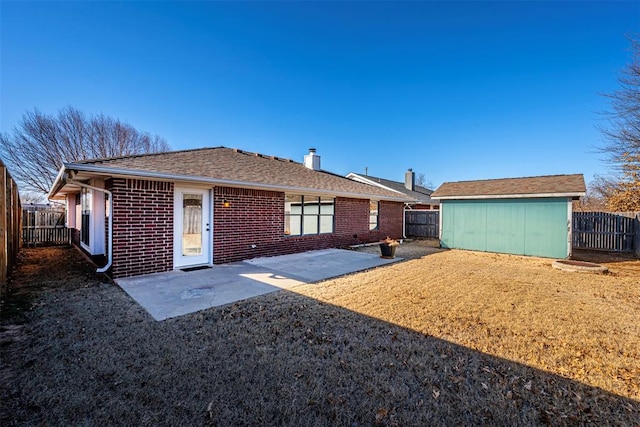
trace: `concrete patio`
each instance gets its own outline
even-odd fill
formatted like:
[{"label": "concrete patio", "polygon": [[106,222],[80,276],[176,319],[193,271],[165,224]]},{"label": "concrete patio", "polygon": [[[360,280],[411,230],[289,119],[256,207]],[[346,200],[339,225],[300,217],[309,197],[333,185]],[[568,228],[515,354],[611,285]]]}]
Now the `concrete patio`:
[{"label": "concrete patio", "polygon": [[295,254],[254,259],[241,262],[218,265],[208,268],[190,271],[177,270],[169,272],[130,277],[116,280],[117,284],[137,302],[156,320],[163,320],[273,292],[323,280],[392,263],[402,259],[382,259],[378,255],[354,251],[335,249],[328,249]]}]

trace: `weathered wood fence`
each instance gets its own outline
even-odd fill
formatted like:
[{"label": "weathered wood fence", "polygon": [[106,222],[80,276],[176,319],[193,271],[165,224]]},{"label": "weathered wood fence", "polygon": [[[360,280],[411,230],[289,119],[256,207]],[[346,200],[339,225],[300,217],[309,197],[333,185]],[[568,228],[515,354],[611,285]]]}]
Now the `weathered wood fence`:
[{"label": "weathered wood fence", "polygon": [[573,212],[573,247],[579,249],[599,250],[617,252],[634,252],[640,256],[640,212],[611,213],[607,212]]},{"label": "weathered wood fence", "polygon": [[410,211],[405,211],[405,233],[407,237],[439,238],[439,216],[440,212],[436,210],[414,210]]},{"label": "weathered wood fence", "polygon": [[6,294],[8,276],[14,264],[20,248],[20,223],[21,207],[19,194],[17,185],[9,173],[1,159],[0,162],[0,299]]},{"label": "weathered wood fence", "polygon": [[65,210],[60,208],[45,206],[25,206],[22,215],[22,243],[26,246],[62,245],[70,243],[70,235],[69,230],[65,225]]}]

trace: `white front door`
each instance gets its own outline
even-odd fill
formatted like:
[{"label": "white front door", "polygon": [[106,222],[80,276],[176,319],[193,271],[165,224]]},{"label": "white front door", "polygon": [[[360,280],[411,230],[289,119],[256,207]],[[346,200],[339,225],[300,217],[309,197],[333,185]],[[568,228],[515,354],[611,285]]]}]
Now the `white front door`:
[{"label": "white front door", "polygon": [[206,189],[176,187],[174,194],[174,268],[186,266],[208,264],[212,262],[211,256],[212,230],[211,218],[210,191]]}]

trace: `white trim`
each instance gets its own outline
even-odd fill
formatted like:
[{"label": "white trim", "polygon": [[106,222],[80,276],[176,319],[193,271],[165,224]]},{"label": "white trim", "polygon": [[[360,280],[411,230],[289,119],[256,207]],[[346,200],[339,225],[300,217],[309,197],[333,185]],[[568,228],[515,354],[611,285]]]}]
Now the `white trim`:
[{"label": "white trim", "polygon": [[417,205],[418,204],[431,206],[433,204],[430,195],[420,192],[416,190],[412,190],[406,189],[408,191],[412,191],[426,196],[429,199],[427,200],[411,197],[407,194],[399,190],[394,189],[374,180],[370,179],[366,176],[363,176],[352,172],[348,174],[347,173],[346,177],[360,183],[376,186],[382,188],[386,190],[395,192],[401,194],[403,194],[410,199],[403,201],[406,203]]},{"label": "white trim", "polygon": [[406,233],[406,212],[412,210],[408,203],[406,203],[403,205],[403,209],[402,228],[402,234],[404,239],[406,239],[407,238]]},{"label": "white trim", "polygon": [[568,220],[567,221],[568,225],[567,236],[567,258],[570,258],[572,255],[572,246],[573,234],[572,223],[573,217],[572,212],[573,212],[572,208],[573,204],[571,198],[567,198],[567,216]]},{"label": "white trim", "polygon": [[[75,205],[76,195],[75,194],[71,195],[67,195],[65,198],[66,215],[65,222],[65,226],[70,229],[72,228],[76,228],[76,212]],[[73,203],[70,203],[70,198],[73,197]]]},{"label": "white trim", "polygon": [[58,182],[63,180],[63,176],[65,172],[65,166],[63,165],[56,176],[54,180],[54,185],[52,185],[52,187],[50,191],[47,195],[47,199],[53,199],[54,196],[58,189],[57,190],[57,185],[56,185]]},{"label": "white trim", "polygon": [[[173,235],[173,268],[177,269],[189,266],[212,265],[213,239],[212,202],[213,196],[211,188],[174,186],[174,212]],[[181,253],[182,243],[182,226],[183,222],[182,205],[182,193],[195,193],[203,195],[202,236],[202,254],[198,256],[183,257]]]},{"label": "white trim", "polygon": [[402,193],[392,190],[400,195],[397,197],[364,193],[354,193],[346,191],[334,190],[317,190],[312,188],[283,185],[268,184],[244,181],[232,180],[186,175],[175,174],[138,170],[132,170],[104,167],[92,165],[71,163],[65,163],[55,180],[49,195],[50,197],[59,192],[64,185],[64,170],[71,170],[70,175],[74,175],[74,171],[91,172],[98,175],[107,176],[116,176],[135,178],[153,178],[157,180],[168,181],[182,181],[188,183],[199,183],[208,184],[211,186],[224,186],[242,188],[248,188],[262,190],[325,196],[342,197],[364,199],[369,199],[374,197],[380,200],[401,202],[414,201],[414,199],[406,196],[401,198]]},{"label": "white trim", "polygon": [[[103,193],[108,195],[110,201],[109,205],[110,213],[109,211],[108,230],[108,252],[107,261],[106,265],[96,270],[99,273],[103,273],[107,271],[111,267],[113,258],[113,240],[112,236],[113,232],[113,199],[112,194],[110,191],[103,188],[94,187],[80,182],[76,182],[72,180],[68,180],[71,182],[81,187],[83,187]],[[103,221],[102,223],[104,227],[104,197],[103,200]],[[87,246],[80,241],[80,245],[83,247]],[[90,224],[91,220],[92,216],[90,216]],[[91,235],[90,237],[90,243],[91,241]],[[103,243],[104,246],[104,240]]]},{"label": "white trim", "polygon": [[351,179],[357,182],[363,183],[376,186],[387,190],[396,192],[402,194],[400,191],[393,189],[382,184],[381,183],[351,172],[345,177]]},{"label": "white trim", "polygon": [[[85,187],[82,187],[80,193],[80,219],[81,217],[79,232],[80,230],[80,237],[79,241],[82,248],[86,250],[89,254],[94,255],[98,255],[93,250],[92,243],[93,245],[93,237],[94,233],[93,229],[94,225],[94,217],[93,219],[94,211],[94,197],[93,190],[89,186]],[[83,233],[85,232],[83,223],[85,198],[85,189],[90,199],[91,203],[89,203],[89,218],[86,232],[88,233],[88,244],[83,241]]]},{"label": "white trim", "polygon": [[99,191],[92,189],[92,205],[91,212],[92,221],[91,226],[90,245],[92,248],[92,252],[96,254],[105,254],[105,204],[104,181],[95,179],[90,182],[96,188],[103,188],[103,191]]},{"label": "white trim", "polygon": [[584,192],[570,192],[566,193],[543,193],[521,194],[487,195],[479,195],[457,196],[454,195],[450,196],[431,196],[432,199],[441,200],[458,200],[481,199],[499,199],[522,198],[550,198],[573,197],[583,197],[587,194]]},{"label": "white trim", "polygon": [[439,234],[438,238],[439,240],[439,246],[442,247],[443,224],[443,216],[444,204],[440,204],[442,205],[439,205],[439,216],[438,214],[439,220]]}]

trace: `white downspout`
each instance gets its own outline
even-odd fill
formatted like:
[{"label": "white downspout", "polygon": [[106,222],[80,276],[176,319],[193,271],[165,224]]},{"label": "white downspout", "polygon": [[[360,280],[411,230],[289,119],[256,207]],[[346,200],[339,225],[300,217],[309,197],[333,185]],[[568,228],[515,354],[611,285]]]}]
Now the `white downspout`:
[{"label": "white downspout", "polygon": [[97,269],[96,272],[100,273],[104,273],[110,268],[112,264],[113,242],[112,236],[113,226],[113,202],[112,193],[108,190],[89,185],[72,179],[67,178],[67,182],[83,187],[93,190],[99,191],[107,194],[109,199],[109,208],[108,231],[108,256],[106,265],[102,267]]},{"label": "white downspout", "polygon": [[403,239],[406,239],[406,223],[405,225],[406,220],[406,216],[407,208],[409,209],[407,210],[412,210],[409,204],[407,203],[405,203],[403,209],[403,227],[402,225],[403,231]]}]

